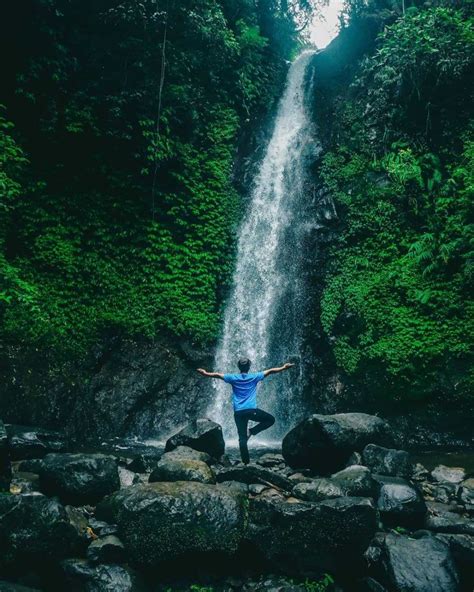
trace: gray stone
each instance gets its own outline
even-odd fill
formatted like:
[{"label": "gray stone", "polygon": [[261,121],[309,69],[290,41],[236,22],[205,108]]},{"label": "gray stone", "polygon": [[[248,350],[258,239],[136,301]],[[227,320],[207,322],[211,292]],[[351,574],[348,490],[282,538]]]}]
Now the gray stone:
[{"label": "gray stone", "polygon": [[180,446],[187,446],[196,450],[207,453],[211,456],[218,458],[224,454],[225,450],[225,445],[222,433],[222,429],[220,425],[208,419],[204,418],[195,420],[190,423],[177,433],[167,440],[164,451],[168,452]]},{"label": "gray stone", "polygon": [[166,453],[162,456],[161,460],[167,459],[171,460],[197,460],[205,463],[211,465],[215,463],[215,459],[205,452],[199,451],[192,448],[188,446],[178,446],[178,447]]},{"label": "gray stone", "polygon": [[123,544],[117,536],[113,535],[107,535],[91,542],[87,550],[87,559],[92,563],[123,563],[125,560],[125,549]]},{"label": "gray stone", "polygon": [[459,592],[459,577],[448,546],[440,540],[430,536],[414,539],[401,535],[389,534],[385,537],[382,549],[383,553],[382,566],[386,584],[392,592]]},{"label": "gray stone", "polygon": [[286,491],[291,491],[293,484],[291,481],[282,475],[258,465],[251,463],[247,465],[240,464],[233,467],[220,469],[216,474],[217,482],[228,481],[237,481],[248,484],[260,483],[264,485],[272,485],[277,487]]},{"label": "gray stone", "polygon": [[438,465],[431,473],[432,480],[442,483],[448,482],[449,483],[457,484],[464,480],[466,475],[464,468],[458,467],[448,467],[444,465]]},{"label": "gray stone", "polygon": [[443,504],[432,504],[428,502],[428,512],[425,519],[425,528],[435,532],[444,533],[459,534],[474,535],[474,521],[464,517],[450,510],[451,508],[448,506],[443,507]]},{"label": "gray stone", "polygon": [[96,503],[106,495],[120,488],[120,482],[116,458],[101,454],[79,454],[65,453],[63,454],[49,454],[44,457],[40,471],[40,483],[42,491],[49,495],[58,495],[63,502],[74,504]]},{"label": "gray stone", "polygon": [[196,553],[235,553],[245,533],[247,510],[246,496],[231,488],[220,485],[208,485],[200,483],[179,481],[154,483],[133,486],[116,492],[101,502],[95,511],[98,518],[118,524],[120,538],[124,544],[130,562],[140,565],[154,565],[162,561]]},{"label": "gray stone", "polygon": [[352,465],[328,478],[315,479],[308,483],[302,483],[298,484],[293,488],[292,493],[295,497],[310,501],[320,501],[324,499],[335,498],[343,496],[351,496],[376,497],[379,488],[378,484],[372,477],[368,468],[356,465]]},{"label": "gray stone", "polygon": [[409,454],[406,451],[386,448],[373,444],[368,444],[362,452],[362,464],[368,467],[372,472],[384,475],[395,476],[406,478],[410,478],[413,471],[413,469]]},{"label": "gray stone", "polygon": [[322,474],[332,473],[343,468],[354,451],[362,451],[367,444],[373,443],[381,445],[390,444],[392,440],[390,428],[387,423],[378,417],[361,413],[344,413],[332,415],[313,415],[302,421],[285,436],[282,443],[282,452],[286,462],[291,466],[297,468],[308,467]]},{"label": "gray stone", "polygon": [[346,570],[352,561],[358,561],[375,533],[376,523],[376,511],[372,501],[366,498],[346,497],[321,502],[317,504],[305,502],[289,503],[282,499],[260,496],[250,501],[250,514],[249,539],[273,567],[279,570],[300,575],[319,573],[323,571],[335,571],[343,556]]},{"label": "gray stone", "polygon": [[64,583],[63,588],[65,590],[69,589],[80,592],[146,592],[148,589],[139,574],[130,568],[126,566],[110,564],[101,564],[95,565],[83,559],[70,559],[62,561],[61,565]]},{"label": "gray stone", "polygon": [[204,462],[200,460],[165,458],[169,455],[164,455],[150,475],[149,480],[150,483],[161,481],[173,482],[176,481],[193,481],[203,483],[211,484],[216,482],[214,473],[210,467]]},{"label": "gray stone", "polygon": [[380,488],[377,505],[384,523],[389,526],[399,526],[418,527],[423,525],[427,507],[420,492],[416,486],[402,478],[374,475],[374,479],[379,482]]}]

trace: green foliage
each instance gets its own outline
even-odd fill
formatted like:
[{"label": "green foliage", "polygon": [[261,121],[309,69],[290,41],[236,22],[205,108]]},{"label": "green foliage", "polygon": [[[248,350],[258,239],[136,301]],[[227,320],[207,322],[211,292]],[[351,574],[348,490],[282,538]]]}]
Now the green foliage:
[{"label": "green foliage", "polygon": [[[35,3],[35,12],[26,16],[20,7],[13,7],[5,42],[10,59],[0,99],[6,105],[8,119],[0,118],[0,179],[2,219],[0,230],[0,292],[1,338],[12,344],[83,353],[104,333],[152,337],[162,332],[207,343],[216,337],[219,326],[220,304],[232,271],[235,228],[240,216],[239,197],[231,181],[238,142],[245,128],[266,114],[278,95],[296,32],[290,14],[273,1],[257,6],[244,0],[189,0],[181,2],[155,0],[114,2],[106,0],[88,5],[62,0]],[[32,30],[24,31],[25,18]],[[286,34],[278,40],[276,31]]]},{"label": "green foliage", "polygon": [[380,38],[377,52],[361,64],[350,93],[339,106],[337,136],[339,141],[325,157],[321,172],[325,184],[332,194],[344,224],[333,252],[322,302],[321,322],[330,339],[337,365],[353,380],[375,396],[410,399],[434,396],[467,397],[474,391],[474,378],[470,372],[474,347],[473,264],[474,256],[473,125],[470,119],[469,98],[472,91],[473,21],[460,10],[433,8],[408,14],[386,29]]}]

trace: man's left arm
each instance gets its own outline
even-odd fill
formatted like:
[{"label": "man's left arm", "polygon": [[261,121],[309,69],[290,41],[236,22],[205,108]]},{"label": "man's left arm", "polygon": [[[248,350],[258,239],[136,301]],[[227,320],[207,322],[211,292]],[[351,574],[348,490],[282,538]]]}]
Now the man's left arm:
[{"label": "man's left arm", "polygon": [[197,371],[199,373],[203,376],[211,378],[216,378],[224,380],[224,375],[223,373],[213,372],[208,372],[202,368],[198,368]]}]

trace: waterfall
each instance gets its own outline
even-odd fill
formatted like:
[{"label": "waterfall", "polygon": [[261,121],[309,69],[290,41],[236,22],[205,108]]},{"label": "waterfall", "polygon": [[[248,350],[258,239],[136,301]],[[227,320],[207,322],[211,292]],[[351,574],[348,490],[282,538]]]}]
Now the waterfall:
[{"label": "waterfall", "polygon": [[[308,164],[317,149],[307,101],[307,69],[314,51],[305,51],[290,65],[285,89],[279,103],[273,132],[253,184],[248,207],[241,223],[232,290],[225,309],[223,331],[215,356],[215,371],[237,373],[236,360],[243,354],[252,360],[252,372],[293,360],[299,362],[301,354],[302,329],[305,318],[304,253],[304,239],[312,226],[310,210],[311,194],[306,181]],[[265,433],[270,438],[280,437],[301,413],[301,364],[297,363],[294,369],[268,377],[258,387],[258,406],[276,415],[276,425]],[[231,387],[222,381],[214,381],[213,399],[208,414],[223,426],[226,439],[236,439],[231,402]]]}]

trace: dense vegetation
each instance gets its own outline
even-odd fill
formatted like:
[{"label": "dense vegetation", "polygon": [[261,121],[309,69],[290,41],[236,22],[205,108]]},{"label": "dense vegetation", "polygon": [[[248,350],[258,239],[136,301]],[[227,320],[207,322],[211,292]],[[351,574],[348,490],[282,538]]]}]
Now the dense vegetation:
[{"label": "dense vegetation", "polygon": [[190,0],[100,1],[32,0],[12,9],[1,53],[10,57],[2,79],[0,134],[1,227],[0,232],[0,298],[1,338],[14,345],[50,348],[58,354],[85,351],[103,333],[152,336],[163,333],[209,341],[217,334],[219,304],[232,267],[233,231],[238,220],[238,197],[232,182],[232,169],[239,138],[270,110],[279,93],[296,37],[291,9],[271,0],[256,3],[246,0]]},{"label": "dense vegetation", "polygon": [[450,401],[468,397],[474,390],[472,367],[474,316],[472,293],[474,282],[474,123],[472,116],[474,21],[468,9],[439,6],[410,8],[384,29],[372,54],[361,62],[354,73],[350,89],[336,104],[330,151],[325,155],[322,172],[325,183],[335,198],[342,226],[331,254],[327,280],[322,301],[322,325],[332,340],[336,365],[366,392],[384,398],[424,399],[428,396],[449,397]]}]

